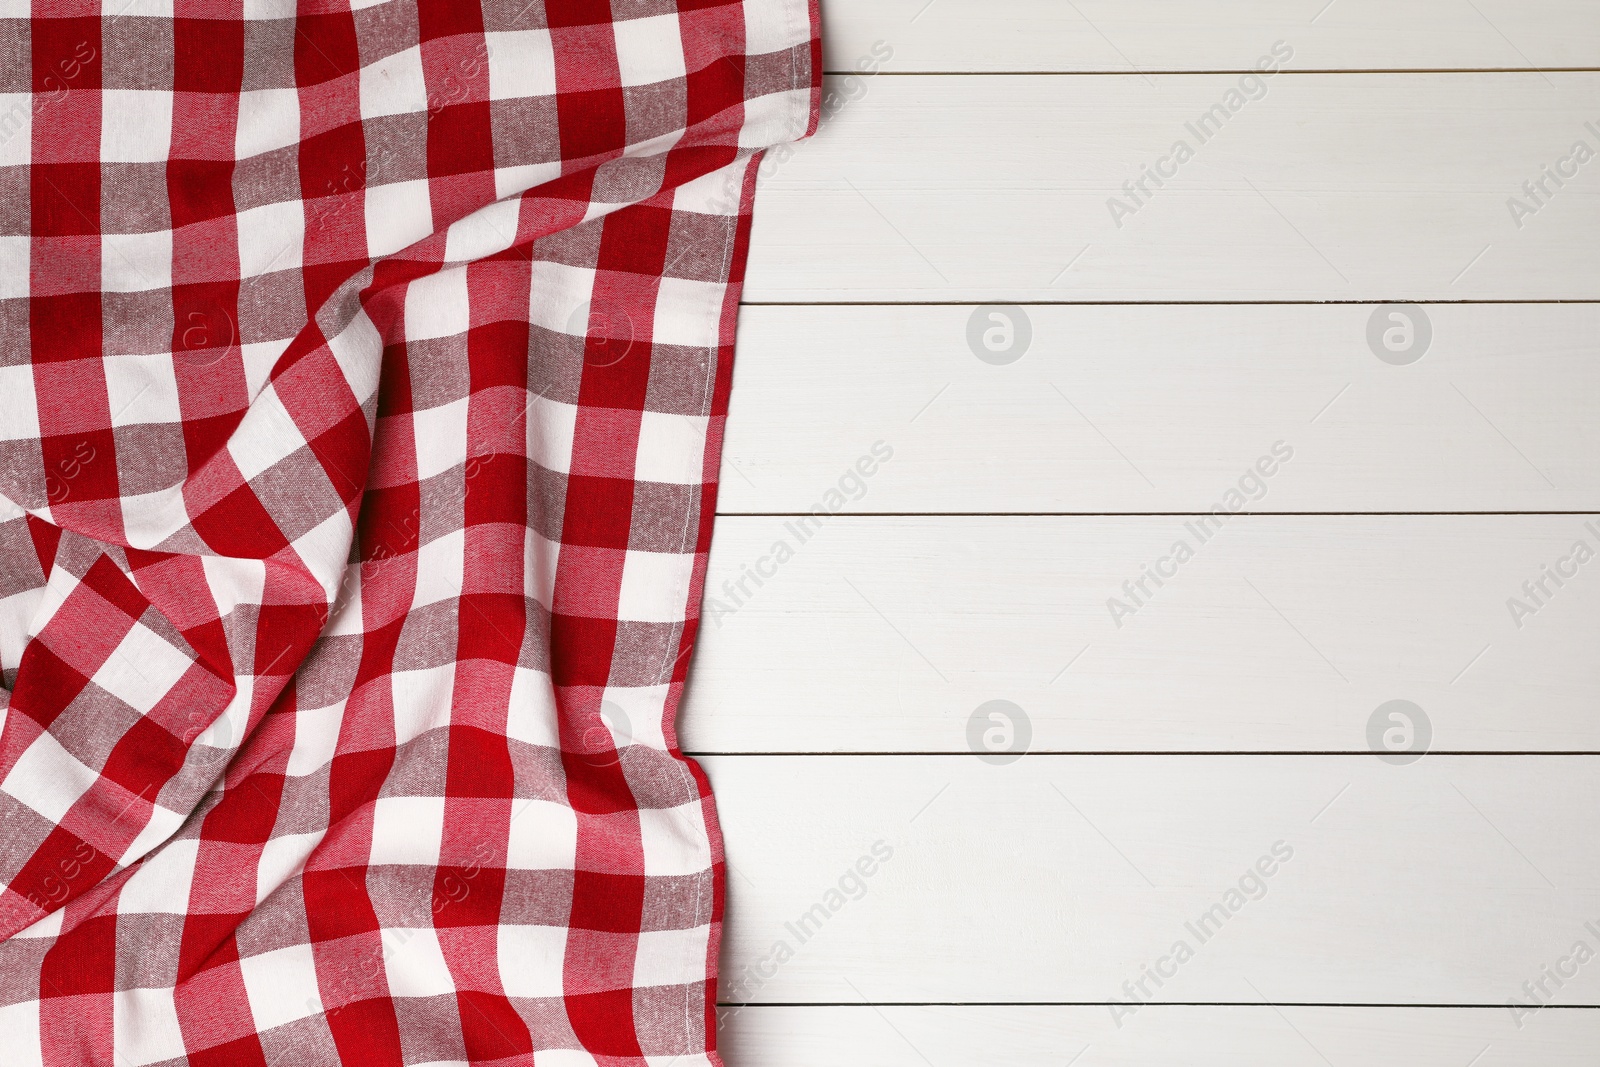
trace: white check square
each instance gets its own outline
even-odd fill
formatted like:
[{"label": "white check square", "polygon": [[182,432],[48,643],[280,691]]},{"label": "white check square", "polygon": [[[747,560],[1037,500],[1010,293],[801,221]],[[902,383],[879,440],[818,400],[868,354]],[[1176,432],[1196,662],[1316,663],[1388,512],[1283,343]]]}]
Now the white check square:
[{"label": "white check square", "polygon": [[618,20],[613,26],[622,86],[641,86],[685,77],[685,70],[682,38],[677,14],[669,13],[650,17]]},{"label": "white check square", "polygon": [[172,357],[166,353],[144,355],[119,355],[102,357],[113,427],[181,422],[182,414]]},{"label": "white check square", "polygon": [[135,623],[113,652],[94,674],[92,681],[142,714],[149,713],[192,666],[192,659],[142,624]]},{"label": "white check square", "polygon": [[171,18],[174,13],[173,0],[101,0],[101,14],[114,20],[129,16],[148,18]]},{"label": "white check square", "polygon": [[578,410],[577,406],[537,396],[526,413],[528,458],[547,470],[563,473],[569,472],[571,468]]},{"label": "white check square", "polygon": [[166,289],[172,285],[172,233],[168,230],[128,234],[102,234],[101,289],[110,292],[134,292]]},{"label": "white check square", "polygon": [[144,1064],[183,1059],[187,1052],[174,1001],[174,990],[170,988],[135,988],[115,992],[113,1002],[113,1024],[117,1054],[122,1062]]},{"label": "white check square", "polygon": [[[17,93],[0,93],[0,166],[8,166],[29,163],[31,152],[32,102],[31,94]],[[26,12],[19,17],[28,18]]]},{"label": "white check square", "polygon": [[0,396],[7,401],[0,405],[0,441],[27,440],[39,437],[40,428],[38,423],[36,393],[32,365],[25,364],[13,366],[0,366]]},{"label": "white check square", "polygon": [[469,398],[463,397],[450,403],[414,411],[412,416],[418,477],[425,480],[465,463],[468,445],[467,434]]},{"label": "white check square", "polygon": [[413,46],[399,52],[388,55],[363,68],[360,73],[360,105],[363,118],[421,112],[427,109],[427,94],[419,46]]},{"label": "white check square", "polygon": [[506,995],[513,997],[560,997],[564,995],[564,962],[567,934],[565,927],[502,924],[497,928],[498,946],[497,958],[502,984]]},{"label": "white check square", "polygon": [[490,32],[485,34],[488,55],[490,98],[494,100],[549,96],[556,92],[555,72],[556,68],[550,31],[546,28],[507,32]]},{"label": "white check square", "polygon": [[241,92],[239,98],[239,110],[235,138],[236,157],[242,159],[297,144],[300,138],[300,113],[298,92],[292,88],[272,88]]},{"label": "white check square", "polygon": [[434,866],[438,864],[444,823],[445,803],[441,797],[381,797],[374,804],[371,864],[398,864]]},{"label": "white check square", "polygon": [[678,345],[697,348],[715,348],[720,342],[721,312],[725,294],[724,284],[665,277],[660,280],[652,334],[653,343]]},{"label": "white check square", "polygon": [[705,481],[705,453],[709,419],[705,417],[646,411],[641,415],[634,476],[637,480],[686,485],[699,485]]},{"label": "white check square", "polygon": [[[40,1020],[40,1000],[32,999],[0,1007],[0,1032],[6,1035],[5,1054],[8,1067],[43,1067]],[[59,919],[62,913],[58,911],[53,913]],[[5,0],[0,0],[1,11]]]},{"label": "white check square", "polygon": [[97,780],[97,773],[85,766],[59,743],[51,733],[45,732],[39,735],[20,756],[0,786],[2,790],[53,823],[60,823],[72,806]]},{"label": "white check square", "polygon": [[628,550],[625,554],[617,612],[618,620],[667,623],[681,622],[686,616],[689,585],[695,560],[693,553],[665,553]]},{"label": "white check square", "polygon": [[447,725],[454,691],[455,664],[451,662],[425,669],[394,671],[391,676],[391,698],[396,745],[403,745],[429,731]]},{"label": "white check square", "polygon": [[189,887],[194,879],[195,863],[200,855],[200,840],[171,841],[144,858],[144,862],[133,869],[117,898],[117,910],[128,915],[183,915],[189,910]]},{"label": "white check square", "polygon": [[639,810],[639,820],[645,875],[650,876],[670,876],[693,875],[709,869],[711,862],[707,832],[699,803],[692,802],[672,808]]},{"label": "white check square", "polygon": [[238,964],[255,1025],[259,1033],[322,1011],[312,946],[308,945],[294,945],[241,959]]},{"label": "white check square", "polygon": [[[427,236],[433,229],[432,209],[428,182],[422,179],[367,187],[364,197],[364,216],[369,256],[378,257],[391,254]],[[465,311],[464,292],[461,310]]]},{"label": "white check square", "polygon": [[806,43],[810,36],[810,28],[803,16],[797,14],[795,4],[786,3],[780,4],[747,3],[742,5],[745,18],[745,34],[744,49],[747,56],[757,56],[782,51]]},{"label": "white check square", "polygon": [[577,836],[577,818],[575,812],[567,805],[537,798],[521,798],[513,801],[507,849],[506,867],[514,869],[531,870],[571,870],[575,863]]},{"label": "white check square", "polygon": [[395,997],[449,996],[455,994],[457,990],[434,928],[393,928],[380,931],[384,947],[384,963],[389,993]]},{"label": "white check square", "polygon": [[239,254],[241,277],[255,277],[274,272],[301,268],[305,225],[304,205],[302,201],[292,200],[262,206],[240,212],[237,217]]},{"label": "white check square", "polygon": [[674,929],[640,932],[637,945],[633,981],[635,987],[679,985],[704,981],[707,965],[709,926],[698,926],[687,929]]},{"label": "white check square", "polygon": [[465,265],[444,270],[415,279],[407,287],[405,299],[405,330],[408,341],[455,336],[466,332],[470,324],[468,303],[467,272]]},{"label": "white check square", "polygon": [[412,609],[456,598],[461,595],[465,568],[465,532],[458,529],[427,542],[417,550],[417,578],[413,594]]},{"label": "white check square", "polygon": [[225,447],[247,482],[307,444],[293,418],[284,406],[275,387],[269,385],[257,396]]},{"label": "white check square", "polygon": [[102,107],[101,122],[101,159],[105,162],[164,162],[170,154],[173,94],[165,91],[146,90],[102,89],[100,93]]}]

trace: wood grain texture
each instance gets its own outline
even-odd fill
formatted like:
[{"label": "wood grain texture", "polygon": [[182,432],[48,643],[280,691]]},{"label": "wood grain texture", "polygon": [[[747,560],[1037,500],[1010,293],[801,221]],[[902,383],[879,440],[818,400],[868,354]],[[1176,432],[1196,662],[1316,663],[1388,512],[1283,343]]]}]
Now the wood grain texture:
[{"label": "wood grain texture", "polygon": [[[1594,152],[1600,137],[1585,126],[1600,114],[1600,74],[1590,73],[1279,75],[1243,91],[1234,75],[1054,77],[873,77],[806,145],[767,157],[745,295],[749,301],[1062,300],[1074,301],[1600,299],[1600,267],[1589,236],[1600,229],[1600,185],[1581,168],[1531,216],[1514,220],[1506,202],[1584,139]],[[1175,174],[1134,201],[1122,188],[1149,165]],[[1203,139],[1191,129],[1214,105],[1222,109]],[[1193,157],[1161,163],[1182,139]],[[1113,217],[1113,197],[1138,210]]]},{"label": "wood grain texture", "polygon": [[[886,1065],[1558,1065],[1592,1060],[1600,1007],[1509,1012],[1541,980],[1559,1005],[1600,1005],[1600,964],[1587,962],[1557,990],[1544,975],[1583,941],[1600,952],[1599,756],[1440,756],[1440,752],[1599,751],[1600,562],[1554,586],[1544,569],[1566,559],[1600,505],[1599,161],[1550,179],[1578,142],[1600,153],[1600,8],[1585,0],[1296,0],[856,0],[824,6],[826,63],[833,72],[820,136],[763,164],[703,631],[680,724],[690,751],[810,754],[708,757],[731,862],[723,1000],[721,1047],[731,1067],[851,1062]],[[1106,603],[1159,559],[1279,441],[1293,449],[1246,511],[1226,522],[1118,627]],[[1374,301],[1424,301],[1430,347],[1409,366],[1381,362],[1367,338]],[[1414,700],[1432,727],[1431,756],[1401,767],[1366,754],[1379,704]],[[967,336],[977,304],[1021,304],[1032,340],[1018,361],[980,361]],[[992,699],[1014,702],[1031,754],[999,766],[972,755],[974,712]],[[1195,949],[1154,995],[1216,1004],[1108,1008],[1183,938]],[[1281,840],[1294,854],[1232,912],[1228,891]],[[1506,603],[1541,578],[1549,587],[1534,613],[1514,621]],[[1220,902],[1229,915],[1203,944],[1187,926]],[[789,515],[819,507],[836,514],[802,537]],[[1276,45],[1279,75],[1242,81]]]},{"label": "wood grain texture", "polygon": [[1159,987],[1145,978],[1143,1001],[1503,1006],[1549,965],[1570,974],[1546,999],[1585,1006],[1600,1003],[1600,965],[1562,963],[1582,940],[1593,954],[1600,939],[1600,857],[1590,846],[1600,825],[1600,757],[1429,757],[1408,766],[1390,766],[1371,757],[1260,756],[1100,757],[1030,756],[1005,767],[963,757],[716,757],[704,761],[717,792],[731,872],[721,997],[725,1002],[1108,1002],[1127,1000],[1147,965],[1167,972]]},{"label": "wood grain texture", "polygon": [[895,450],[851,510],[882,512],[1150,512],[1204,510],[1277,440],[1288,441],[1296,453],[1259,507],[1270,511],[1600,510],[1600,305],[1425,305],[1397,312],[1426,322],[1431,338],[1414,364],[1383,363],[1368,344],[1368,323],[1397,311],[1362,305],[1029,306],[1002,314],[1025,317],[1031,340],[1016,362],[995,366],[974,356],[967,333],[978,306],[745,307],[718,506],[724,513],[806,511],[879,439]]},{"label": "wood grain texture", "polygon": [[[1035,751],[1367,751],[1367,720],[1384,701],[1406,698],[1421,707],[1432,723],[1435,750],[1600,751],[1595,695],[1600,684],[1600,557],[1584,565],[1561,587],[1542,577],[1582,540],[1600,551],[1600,518],[1573,516],[1268,517],[1241,514],[1203,527],[1187,518],[834,518],[800,545],[791,519],[720,518],[710,569],[704,628],[680,725],[690,751],[966,751],[968,718],[987,700],[1010,700],[1029,718]],[[1194,552],[1162,586],[1122,587],[1169,554],[1180,539]],[[761,585],[728,586],[759,565],[775,574]],[[1543,579],[1550,595],[1535,606],[1521,584]],[[775,566],[771,547],[782,538],[794,547],[793,559]],[[1507,606],[1512,597],[1536,611],[1531,615]]]},{"label": "wood grain texture", "polygon": [[1505,68],[1593,66],[1600,51],[1600,10],[1585,0],[1539,0],[1530,4],[1503,0],[1410,0],[1402,5],[1375,0],[1295,0],[1215,0],[1205,3],[1159,0],[932,0],[854,0],[824,7],[827,70],[851,71],[879,40],[890,43],[894,55],[885,68],[900,71],[1027,71],[1118,72],[1172,70],[1249,70],[1275,39],[1293,43],[1298,67],[1329,70]]},{"label": "wood grain texture", "polygon": [[1384,1067],[1575,1067],[1593,1062],[1593,1050],[1600,1041],[1600,1017],[1588,1012],[1544,1011],[1518,1029],[1506,1009],[1459,1009],[1163,1006],[1150,1008],[1118,1029],[1104,1007],[875,1007],[858,1006],[789,1008],[757,1006],[724,1010],[720,1046],[729,1063],[782,1067],[812,1067],[817,1064],[868,1063],[878,1067],[969,1067],[1147,1067],[1151,1064],[1183,1064],[1192,1067],[1327,1067],[1328,1063]]}]

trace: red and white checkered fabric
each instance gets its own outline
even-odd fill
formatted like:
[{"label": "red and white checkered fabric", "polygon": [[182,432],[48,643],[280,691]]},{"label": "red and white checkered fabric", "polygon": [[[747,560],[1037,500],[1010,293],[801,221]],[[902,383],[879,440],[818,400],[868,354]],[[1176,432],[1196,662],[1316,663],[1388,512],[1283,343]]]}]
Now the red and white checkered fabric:
[{"label": "red and white checkered fabric", "polygon": [[724,869],[709,788],[671,728],[697,624],[758,151],[811,132],[819,110],[816,14],[803,0],[108,0],[0,0],[0,670],[0,1064],[234,1067],[714,1064],[714,985]]}]

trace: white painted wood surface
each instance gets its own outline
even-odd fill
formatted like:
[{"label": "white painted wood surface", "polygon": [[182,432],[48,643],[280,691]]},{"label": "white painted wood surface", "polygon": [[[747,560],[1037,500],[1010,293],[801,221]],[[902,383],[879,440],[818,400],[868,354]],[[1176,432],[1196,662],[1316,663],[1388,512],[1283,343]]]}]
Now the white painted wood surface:
[{"label": "white painted wood surface", "polygon": [[[887,1065],[1375,1064],[1482,1067],[1592,1062],[1600,1027],[1600,962],[1586,962],[1557,990],[1545,976],[1581,939],[1600,952],[1599,755],[1600,687],[1597,563],[1589,563],[1516,625],[1506,602],[1564,558],[1600,506],[1599,161],[1555,184],[1543,174],[1583,142],[1600,152],[1600,7],[1586,0],[1202,0],[852,0],[825,6],[828,67],[830,96],[818,138],[767,160],[761,180],[703,632],[680,724],[685,748],[707,753],[731,860],[720,1045],[731,1067],[848,1062]],[[1280,440],[1295,449],[1253,501],[1117,627],[1105,605]],[[1154,993],[1169,1001],[1114,1018],[1111,1006],[1279,839],[1295,855]],[[1402,767],[1370,755],[1369,718],[1388,699],[1413,700],[1431,725],[1431,754]],[[1366,336],[1376,302],[1419,301],[1433,336],[1420,361],[1382,362]],[[1018,361],[980,361],[967,338],[977,304],[1021,304],[1032,340]],[[989,700],[1013,701],[1031,751],[1001,766],[969,753],[973,712]],[[1183,138],[1195,154],[1133,200],[1124,189]],[[801,546],[788,524],[815,505],[838,512]],[[1544,982],[1558,1006],[1514,1017],[1508,998],[1534,1003],[1522,982]],[[1283,74],[1240,83],[1278,41]],[[1219,103],[1229,118],[1204,139],[1187,126]],[[797,550],[776,567],[769,553],[780,536]],[[786,927],[812,913],[805,944]]]},{"label": "white painted wood surface", "polygon": [[[1593,299],[1600,296],[1600,262],[1592,238],[1600,229],[1600,177],[1583,169],[1518,228],[1506,201],[1584,138],[1593,152],[1600,139],[1600,73],[1314,74],[1274,77],[1203,143],[1187,126],[1239,88],[1235,75],[1052,77],[878,77],[865,81],[865,95],[840,109],[808,146],[771,157],[761,189],[746,292],[749,301],[1059,300],[1138,301]],[[1108,202],[1182,139],[1195,153],[1158,189],[1133,214],[1114,221]]]},{"label": "white painted wood surface", "polygon": [[1205,510],[1276,440],[1289,441],[1296,453],[1256,509],[1274,511],[1600,510],[1600,308],[1594,304],[1426,305],[1401,312],[1426,318],[1432,336],[1416,363],[1383,363],[1367,344],[1368,320],[1394,311],[1359,305],[1023,306],[1032,339],[1016,362],[994,366],[975,357],[966,333],[978,306],[748,307],[743,310],[719,505],[723,513],[805,511],[879,439],[894,449],[851,512],[1143,512]]},{"label": "white painted wood surface", "polygon": [[1592,66],[1600,45],[1600,8],[1586,0],[1471,0],[1408,0],[1403,4],[1380,0],[1211,0],[1202,4],[1187,0],[992,0],[983,4],[947,0],[851,0],[824,8],[827,70],[850,71],[883,40],[894,52],[884,69],[909,72],[1002,71],[1128,72],[1133,71],[1249,70],[1275,39],[1294,43],[1298,68],[1338,70],[1490,68]]},{"label": "white painted wood surface", "polygon": [[780,1067],[814,1067],[818,1064],[862,1063],[882,1067],[1062,1067],[1143,1067],[1180,1063],[1189,1067],[1326,1067],[1330,1064],[1403,1064],[1407,1067],[1574,1067],[1592,1064],[1600,1036],[1600,1018],[1589,1012],[1547,1011],[1517,1029],[1506,1010],[1286,1007],[1152,1007],[1118,1030],[1103,1007],[871,1007],[857,1006],[794,1008],[753,1007],[725,1010],[721,1040],[728,1063]]},{"label": "white painted wood surface", "polygon": [[[1503,1005],[1582,942],[1600,949],[1600,853],[1591,847],[1600,828],[1600,757],[1427,757],[1403,767],[1362,756],[1030,756],[1000,767],[962,756],[712,757],[703,761],[718,795],[731,872],[722,997],[729,1002],[1107,1002],[1126,1000],[1147,964],[1168,974],[1138,999],[1183,1002]],[[1600,1005],[1600,960],[1592,960],[1551,991],[1554,1003]],[[1234,902],[1228,897],[1277,845],[1277,861]],[[876,870],[857,878],[855,864],[881,840]],[[1187,960],[1162,963],[1181,940],[1191,947]],[[1214,905],[1229,909],[1197,928]]]},{"label": "white painted wood surface", "polygon": [[[1600,751],[1600,532],[1600,516],[1254,516],[1242,514],[1205,525],[1189,517],[834,517],[801,545],[792,518],[719,518],[709,576],[705,621],[683,718],[684,745],[692,752],[967,751],[967,719],[986,700],[1009,699],[1030,719],[1034,751],[1367,751],[1367,719],[1385,700],[1410,699],[1431,719],[1435,750]],[[1541,579],[1582,538],[1598,556],[1564,583],[1534,605],[1521,585]],[[1162,565],[1175,576],[1124,590],[1182,540],[1194,558]],[[770,553],[780,539],[795,548],[793,558],[778,566]],[[756,584],[733,585],[759,565],[774,575]],[[1511,611],[1510,598],[1534,611]]]}]

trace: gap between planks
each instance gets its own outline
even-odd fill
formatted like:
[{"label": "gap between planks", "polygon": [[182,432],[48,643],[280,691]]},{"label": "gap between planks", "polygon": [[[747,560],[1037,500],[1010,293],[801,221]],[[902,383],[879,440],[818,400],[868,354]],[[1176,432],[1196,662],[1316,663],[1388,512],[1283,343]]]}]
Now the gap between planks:
[{"label": "gap between planks", "polygon": [[[1205,511],[1172,511],[1150,512],[1126,511],[1007,511],[995,512],[937,511],[843,511],[829,515],[831,518],[1066,518],[1199,517],[1207,515]],[[1575,516],[1598,515],[1600,511],[1580,510],[1494,510],[1438,511],[1257,511],[1235,513],[1233,517],[1283,518],[1316,517],[1509,516]],[[774,518],[803,518],[813,516],[813,512],[777,511],[717,511],[714,515],[741,518],[765,517]]]},{"label": "gap between planks", "polygon": [[[886,1007],[1109,1007],[1120,1003],[1112,1001],[830,1001],[743,1002],[718,1000],[718,1008],[789,1008]],[[1487,1003],[1428,1003],[1293,1001],[1148,1001],[1139,1005],[1140,1009],[1165,1007],[1267,1008],[1298,1007],[1317,1008],[1345,1008],[1505,1010],[1505,1004]],[[1600,1009],[1600,1004],[1550,1004],[1541,1005],[1541,1010],[1550,1009],[1588,1011]]]},{"label": "gap between planks", "polygon": [[[1263,757],[1354,757],[1370,759],[1380,758],[1372,752],[1354,749],[1320,750],[1085,750],[1029,749],[1025,756],[1110,757],[1219,757],[1240,756]],[[827,750],[791,751],[694,750],[682,753],[692,758],[713,757],[956,757],[964,759],[972,757],[969,751],[923,750],[874,751],[870,750],[831,751]],[[1457,750],[1429,749],[1428,756],[1499,757],[1600,756],[1600,750]]]},{"label": "gap between planks", "polygon": [[[855,70],[824,70],[824,76],[891,77],[1084,77],[1199,76],[1262,74],[1258,70],[1247,68],[1218,68],[1201,70],[1155,69],[1127,71],[1053,71],[1049,70],[987,71],[901,71],[879,70],[869,75]],[[1274,78],[1278,75],[1465,74],[1600,73],[1600,68],[1587,66],[1525,67],[1394,68],[1283,68],[1273,72]]]},{"label": "gap between planks", "polygon": [[1151,300],[1053,300],[1008,298],[988,299],[892,300],[881,299],[856,301],[836,300],[741,300],[740,307],[902,307],[933,306],[972,307],[1001,303],[1040,307],[1193,306],[1216,307],[1249,306],[1294,306],[1373,305],[1391,303],[1423,305],[1581,305],[1600,304],[1600,299],[1584,298],[1471,298],[1453,299],[1396,297],[1380,299],[1327,299],[1189,300],[1173,299]]}]

